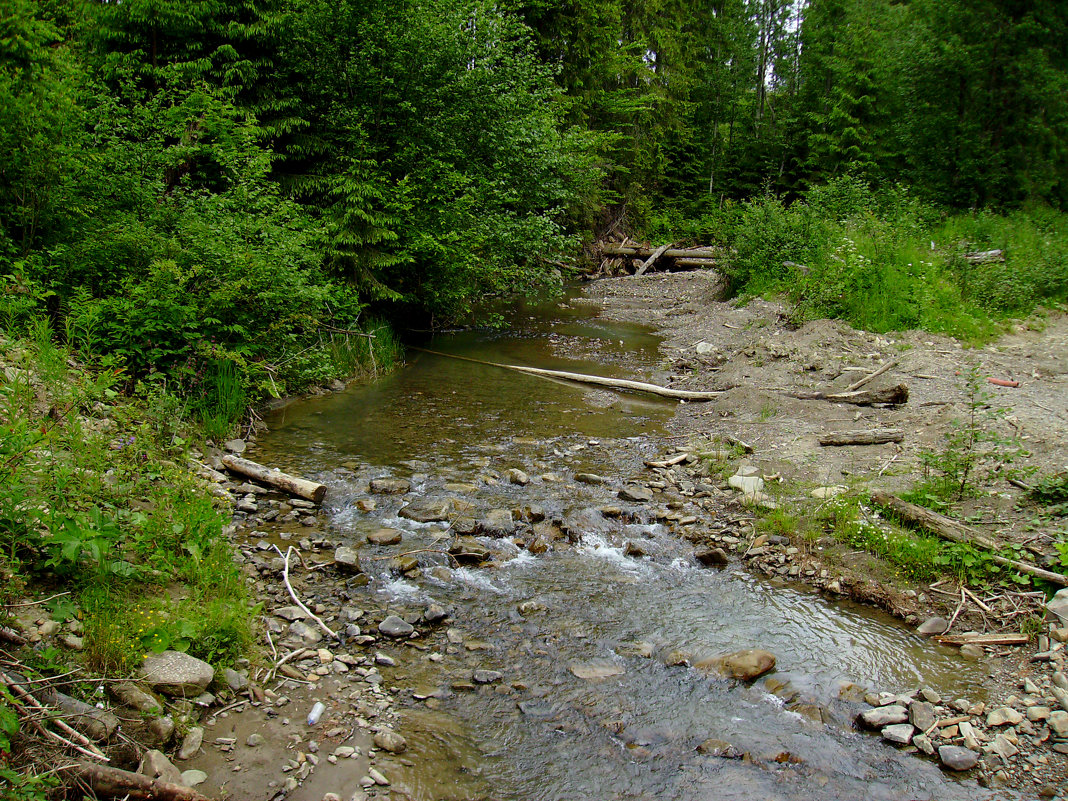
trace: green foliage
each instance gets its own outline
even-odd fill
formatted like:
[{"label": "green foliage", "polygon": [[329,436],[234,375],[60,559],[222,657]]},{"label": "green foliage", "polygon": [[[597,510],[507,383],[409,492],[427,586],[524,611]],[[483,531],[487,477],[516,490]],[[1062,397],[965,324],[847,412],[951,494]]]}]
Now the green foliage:
[{"label": "green foliage", "polygon": [[[971,342],[984,342],[1001,330],[1000,321],[1009,315],[1028,314],[1038,302],[1068,299],[1065,286],[1067,238],[1061,233],[1064,215],[1040,209],[1006,218],[984,212],[946,218],[899,186],[879,193],[854,178],[844,177],[813,188],[791,205],[773,194],[748,202],[732,237],[736,255],[725,271],[734,292],[741,294],[783,293],[795,303],[795,322],[822,317],[842,318],[857,327],[877,332],[918,328],[951,334]],[[1003,249],[1006,260],[972,265],[962,254],[980,249]]]}]

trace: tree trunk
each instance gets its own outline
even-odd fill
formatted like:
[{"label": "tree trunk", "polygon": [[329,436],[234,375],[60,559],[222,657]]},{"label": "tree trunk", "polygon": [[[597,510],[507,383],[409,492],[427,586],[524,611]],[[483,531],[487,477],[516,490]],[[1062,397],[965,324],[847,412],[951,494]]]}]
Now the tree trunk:
[{"label": "tree trunk", "polygon": [[74,777],[87,785],[98,796],[113,798],[127,798],[133,801],[212,801],[209,798],[186,786],[151,779],[146,776],[98,764],[82,761],[70,768]]},{"label": "tree trunk", "polygon": [[657,248],[641,266],[634,275],[638,276],[642,275],[655,264],[658,259],[671,247],[671,243],[668,243]]},{"label": "tree trunk", "polygon": [[317,504],[321,503],[327,491],[327,486],[297,477],[291,476],[276,469],[271,469],[246,459],[227,455],[222,457],[223,464],[230,470],[293,495],[310,500]]},{"label": "tree trunk", "polygon": [[869,445],[904,441],[904,432],[899,429],[876,429],[872,430],[845,432],[832,432],[821,436],[818,442],[823,446],[836,446]]}]

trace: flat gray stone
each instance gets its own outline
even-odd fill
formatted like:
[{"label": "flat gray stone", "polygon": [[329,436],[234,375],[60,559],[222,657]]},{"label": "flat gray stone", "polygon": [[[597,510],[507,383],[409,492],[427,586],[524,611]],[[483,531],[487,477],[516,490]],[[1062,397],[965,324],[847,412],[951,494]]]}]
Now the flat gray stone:
[{"label": "flat gray stone", "polygon": [[994,710],[989,713],[986,718],[986,726],[991,727],[1010,725],[1015,725],[1021,722],[1025,718],[1020,712],[1008,707],[1003,707]]},{"label": "flat gray stone", "polygon": [[381,622],[378,627],[379,633],[385,636],[396,638],[404,638],[410,636],[414,631],[414,627],[398,616],[394,615],[390,615]]},{"label": "flat gray stone", "polygon": [[929,730],[936,722],[936,714],[933,704],[925,702],[917,701],[911,704],[909,708],[909,719],[910,723],[920,730],[925,731]]},{"label": "flat gray stone", "polygon": [[925,636],[931,636],[944,633],[948,627],[948,621],[941,617],[936,616],[928,619],[918,627],[917,632]]},{"label": "flat gray stone", "polygon": [[939,759],[944,766],[952,770],[959,771],[966,771],[972,769],[978,764],[979,756],[977,752],[959,746],[947,745],[938,748]]},{"label": "flat gray stone", "polygon": [[588,680],[599,680],[625,674],[625,669],[622,665],[606,660],[592,660],[584,663],[575,662],[569,665],[570,672],[577,677]]},{"label": "flat gray stone", "polygon": [[206,781],[208,777],[204,771],[193,769],[181,772],[181,784],[191,788],[195,788]]},{"label": "flat gray stone", "polygon": [[208,663],[184,653],[173,651],[165,651],[160,654],[147,656],[142,664],[141,676],[152,690],[169,696],[192,697],[199,696],[210,684],[214,677],[215,670]]},{"label": "flat gray stone", "polygon": [[137,772],[152,779],[156,779],[169,783],[178,784],[182,782],[181,772],[177,769],[163,753],[157,750],[149,750],[144,753]]},{"label": "flat gray stone", "polygon": [[653,502],[653,494],[651,490],[645,487],[636,485],[628,485],[619,490],[618,497],[622,500],[635,503],[647,504]]},{"label": "flat gray stone", "polygon": [[177,760],[187,760],[193,758],[198,753],[203,741],[204,729],[198,726],[194,726],[189,729],[176,755]]},{"label": "flat gray stone", "polygon": [[500,671],[480,669],[474,671],[472,677],[475,684],[489,684],[499,682],[503,680],[503,673]]},{"label": "flat gray stone", "polygon": [[881,729],[887,726],[906,723],[909,718],[908,711],[904,706],[897,704],[886,705],[865,711],[860,716],[860,721],[869,728]]},{"label": "flat gray stone", "polygon": [[904,723],[890,725],[882,728],[880,734],[887,741],[902,745],[908,745],[911,741],[915,732],[915,727],[909,723]]},{"label": "flat gray stone", "polygon": [[472,536],[460,536],[449,547],[449,552],[461,565],[478,565],[488,560],[492,553],[489,548]]},{"label": "flat gray stone", "polygon": [[248,677],[230,668],[223,669],[223,680],[232,692],[240,692],[248,688],[249,682]]},{"label": "flat gray stone", "polygon": [[227,441],[223,445],[224,449],[233,454],[239,455],[245,452],[247,448],[247,443],[242,439],[232,439]]}]

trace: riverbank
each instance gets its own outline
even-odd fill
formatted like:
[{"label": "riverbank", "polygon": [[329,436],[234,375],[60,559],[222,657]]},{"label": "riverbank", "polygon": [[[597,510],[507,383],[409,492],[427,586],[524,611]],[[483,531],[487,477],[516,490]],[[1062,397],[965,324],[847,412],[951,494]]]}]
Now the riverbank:
[{"label": "riverbank", "polygon": [[[917,331],[875,336],[826,319],[792,327],[786,307],[758,299],[747,304],[724,302],[715,274],[683,273],[603,280],[590,285],[585,293],[605,317],[650,325],[665,337],[659,378],[672,387],[724,393],[712,403],[681,405],[669,426],[675,434],[666,445],[665,463],[688,454],[675,470],[684,474],[702,453],[716,452],[715,469],[761,477],[767,504],[751,504],[755,526],[743,558],[750,571],[812,586],[833,598],[848,598],[881,607],[927,634],[963,634],[963,652],[989,669],[989,703],[942,708],[942,719],[963,718],[934,732],[954,735],[905,745],[931,753],[940,744],[959,744],[986,755],[985,782],[991,785],[1056,796],[1068,777],[1064,659],[1065,621],[1045,612],[1045,595],[1014,587],[1004,574],[985,580],[955,564],[940,564],[930,555],[873,553],[850,529],[869,528],[885,539],[887,530],[913,541],[862,500],[873,489],[902,494],[930,479],[931,454],[941,451],[977,408],[983,410],[985,431],[1022,452],[1016,466],[1033,468],[1022,475],[1052,475],[1068,467],[1068,316],[1058,311],[1015,324],[1010,332],[985,348],[965,349],[955,340]],[[1066,523],[1037,504],[1008,471],[979,478],[976,491],[946,510],[1020,553],[1022,559],[1062,574]],[[889,364],[869,388],[908,386],[908,403],[861,407],[802,396],[840,392]],[[831,432],[892,429],[904,433],[903,441],[851,447],[824,447],[819,439]],[[1025,646],[1011,646],[994,639],[985,648],[977,634],[1022,635],[1031,638]],[[983,382],[979,401],[965,379],[972,368],[1000,383]],[[893,694],[868,700],[884,704],[899,701]],[[1014,710],[988,719],[986,711],[1006,707]],[[892,723],[907,724],[910,717],[902,709]],[[715,537],[704,545],[722,547]]]}]

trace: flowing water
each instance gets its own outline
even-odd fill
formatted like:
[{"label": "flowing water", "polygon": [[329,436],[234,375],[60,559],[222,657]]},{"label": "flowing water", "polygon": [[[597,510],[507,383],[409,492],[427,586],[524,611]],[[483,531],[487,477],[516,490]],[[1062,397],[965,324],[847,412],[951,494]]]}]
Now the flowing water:
[{"label": "flowing water", "polygon": [[[794,799],[943,799],[983,797],[981,787],[946,776],[930,762],[898,751],[849,725],[859,707],[848,698],[851,686],[908,692],[927,685],[946,696],[980,700],[981,668],[919,638],[899,624],[870,610],[828,601],[804,589],[750,576],[737,567],[714,571],[697,567],[690,543],[670,532],[662,517],[642,508],[620,516],[597,510],[615,504],[619,478],[642,474],[641,460],[662,453],[645,436],[661,435],[674,407],[669,403],[584,388],[424,353],[412,353],[407,366],[373,384],[291,405],[268,421],[273,432],[261,441],[261,458],[330,484],[331,538],[359,545],[373,529],[388,525],[406,532],[403,545],[361,552],[371,557],[420,550],[421,577],[396,577],[385,559],[365,560],[372,580],[362,591],[381,606],[402,614],[436,602],[453,611],[449,643],[438,660],[411,649],[388,682],[417,690],[401,696],[410,765],[394,783],[394,796],[421,799]],[[656,368],[658,339],[646,331],[599,320],[590,305],[575,300],[549,310],[521,315],[507,334],[470,332],[438,338],[427,347],[476,359],[643,378]],[[460,497],[474,504],[476,517],[489,509],[540,505],[550,519],[580,514],[582,531],[537,557],[505,540],[486,540],[495,553],[493,568],[455,567],[439,552],[450,536],[447,523],[417,524],[397,516],[399,508],[419,495]],[[713,678],[685,665],[669,666],[668,654],[709,655],[751,647],[766,648],[778,657],[777,671],[749,686]],[[404,498],[379,496],[373,513],[357,510],[370,478],[387,475],[411,478],[414,492]],[[703,755],[694,749],[709,737],[728,742],[743,759]],[[615,487],[574,483],[571,476],[584,471],[617,478]],[[469,683],[474,669],[501,671],[504,681],[477,687]],[[528,487],[511,484],[499,476],[514,466],[534,477]],[[624,555],[627,541],[640,541],[644,556]]]}]

